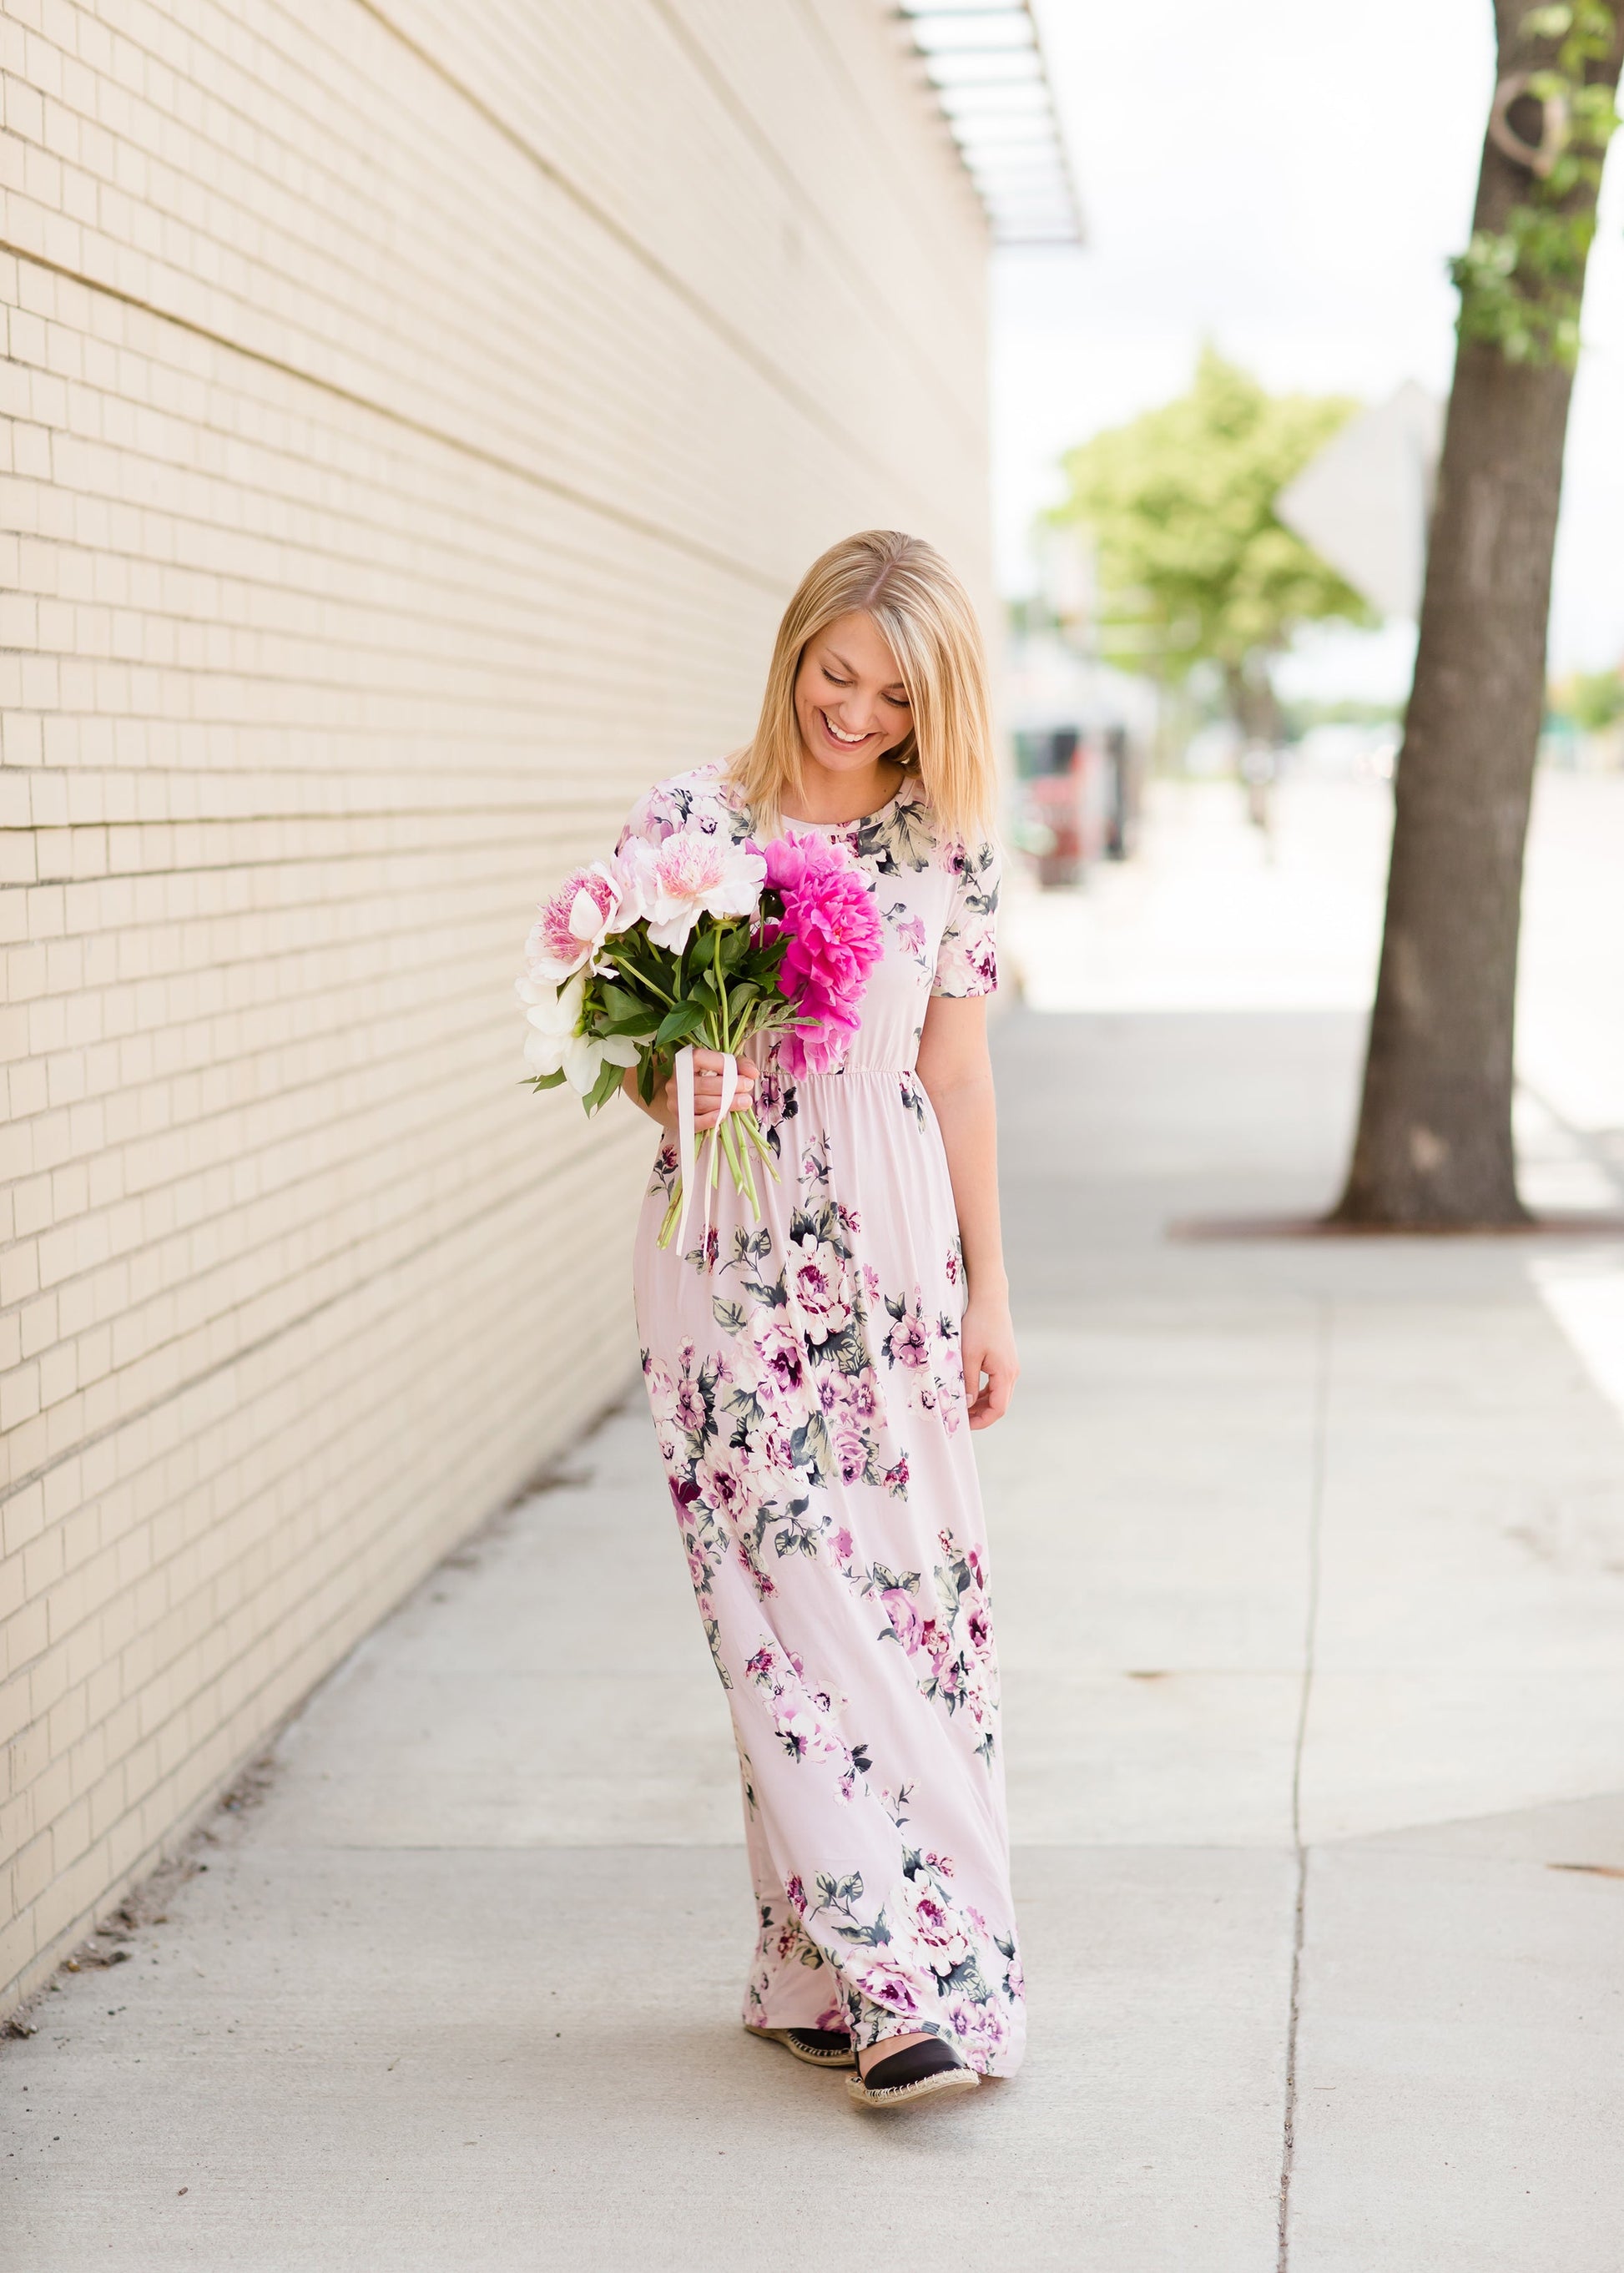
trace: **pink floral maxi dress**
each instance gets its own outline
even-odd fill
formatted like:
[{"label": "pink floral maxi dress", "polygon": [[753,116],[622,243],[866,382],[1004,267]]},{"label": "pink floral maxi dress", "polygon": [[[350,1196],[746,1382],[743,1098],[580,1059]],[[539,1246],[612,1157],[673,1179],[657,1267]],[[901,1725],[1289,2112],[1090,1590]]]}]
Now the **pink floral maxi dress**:
[{"label": "pink floral maxi dress", "polygon": [[[656,1243],[678,1166],[671,1146],[659,1152],[635,1240],[635,1287],[643,1362],[661,1454],[704,1627],[733,1713],[760,1930],[743,2014],[755,2026],[848,2028],[860,2046],[911,2031],[948,2037],[978,2071],[1011,2074],[1023,2049],[1021,1976],[1009,1886],[1003,1762],[982,1512],[966,1415],[959,1337],[966,1290],[954,1205],[940,1129],[914,1068],[929,996],[991,993],[997,868],[992,847],[940,841],[914,776],[888,806],[862,821],[819,830],[846,842],[868,879],[883,928],[884,954],[870,976],[861,1029],[839,1072],[790,1083],[769,1062],[757,1084],[757,1115],[778,1166],[757,1221],[723,1175],[708,1236],[690,1211],[686,1254]],[[639,804],[627,831],[657,842],[679,825],[750,836],[751,818],[712,766],[661,783]]]}]

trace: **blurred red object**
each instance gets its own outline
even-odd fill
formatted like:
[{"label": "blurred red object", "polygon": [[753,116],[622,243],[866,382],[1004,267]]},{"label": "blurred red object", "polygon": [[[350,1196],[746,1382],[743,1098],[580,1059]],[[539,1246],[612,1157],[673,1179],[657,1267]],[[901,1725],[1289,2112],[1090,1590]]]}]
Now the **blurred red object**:
[{"label": "blurred red object", "polygon": [[1101,858],[1122,859],[1130,851],[1133,789],[1127,738],[1119,727],[1096,732],[1060,726],[1015,736],[1021,783],[1018,839],[1035,865],[1039,883],[1045,889],[1076,885],[1089,864]]}]

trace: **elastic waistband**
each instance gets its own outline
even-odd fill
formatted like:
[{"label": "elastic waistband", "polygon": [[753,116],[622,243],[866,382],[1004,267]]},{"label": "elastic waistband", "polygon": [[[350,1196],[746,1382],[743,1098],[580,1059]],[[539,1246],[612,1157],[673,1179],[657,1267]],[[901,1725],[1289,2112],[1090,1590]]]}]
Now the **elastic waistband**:
[{"label": "elastic waistband", "polygon": [[861,1080],[881,1080],[894,1081],[915,1076],[916,1068],[911,1065],[891,1067],[875,1067],[846,1068],[824,1073],[810,1073],[795,1078],[794,1086],[805,1086],[819,1083],[838,1083]]}]

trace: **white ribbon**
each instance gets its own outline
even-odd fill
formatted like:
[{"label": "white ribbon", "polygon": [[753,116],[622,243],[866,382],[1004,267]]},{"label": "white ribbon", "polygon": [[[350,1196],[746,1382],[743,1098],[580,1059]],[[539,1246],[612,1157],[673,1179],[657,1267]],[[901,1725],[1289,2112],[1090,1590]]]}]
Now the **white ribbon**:
[{"label": "white ribbon", "polygon": [[[695,1174],[697,1153],[695,1126],[695,1050],[687,1045],[676,1053],[674,1065],[678,1106],[680,1167],[682,1191],[676,1235],[677,1250],[680,1256]],[[738,1087],[737,1059],[731,1054],[723,1054],[720,1102],[716,1131],[706,1131],[706,1141],[715,1136],[719,1148],[719,1129],[732,1106]],[[711,1219],[711,1189],[716,1160],[708,1161],[703,1215],[703,1236],[701,1246],[707,1244]]]}]

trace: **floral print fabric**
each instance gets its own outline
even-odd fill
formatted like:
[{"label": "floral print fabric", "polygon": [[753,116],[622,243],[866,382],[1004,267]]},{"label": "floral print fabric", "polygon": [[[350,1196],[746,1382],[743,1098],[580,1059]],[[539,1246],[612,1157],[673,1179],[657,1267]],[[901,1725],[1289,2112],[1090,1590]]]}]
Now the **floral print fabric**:
[{"label": "floral print fabric", "polygon": [[[998,880],[993,847],[941,840],[914,777],[882,812],[838,829],[869,882],[886,938],[855,1037],[838,1070],[790,1082],[770,1057],[758,1081],[756,1108],[780,1181],[766,1180],[759,1222],[721,1179],[716,1224],[681,1254],[656,1243],[677,1166],[672,1148],[661,1148],[639,1226],[634,1274],[643,1370],[673,1508],[705,1632],[733,1715],[759,1926],[743,2010],[756,2026],[848,2027],[861,2047],[894,2034],[938,2033],[981,2073],[1012,2073],[1024,2041],[1021,1975],[1010,1896],[996,1667],[988,1600],[987,1554],[959,1347],[965,1279],[945,1155],[928,1096],[913,1070],[929,996],[992,992]],[[627,830],[655,842],[678,825],[748,836],[752,819],[713,767],[663,782],[640,803]]]}]

